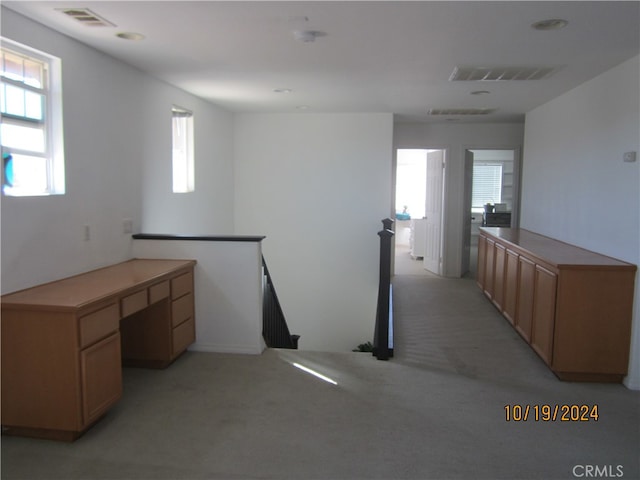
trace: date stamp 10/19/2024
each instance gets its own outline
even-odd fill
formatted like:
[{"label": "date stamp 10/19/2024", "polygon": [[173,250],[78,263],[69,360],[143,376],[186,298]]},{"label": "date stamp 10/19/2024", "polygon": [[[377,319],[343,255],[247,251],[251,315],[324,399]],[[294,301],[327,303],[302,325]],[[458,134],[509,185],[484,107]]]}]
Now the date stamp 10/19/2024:
[{"label": "date stamp 10/19/2024", "polygon": [[[597,422],[599,418],[599,404],[590,405],[584,404],[508,404],[504,406],[506,422],[525,422],[529,421],[538,422]],[[576,464],[571,470],[572,476],[576,478],[620,478],[625,476],[624,466],[619,464],[598,465],[584,464]]]},{"label": "date stamp 10/19/2024", "polygon": [[598,405],[574,404],[508,404],[504,406],[505,414],[505,420],[508,422],[525,422],[529,421],[540,422],[597,422],[599,418],[599,412]]}]

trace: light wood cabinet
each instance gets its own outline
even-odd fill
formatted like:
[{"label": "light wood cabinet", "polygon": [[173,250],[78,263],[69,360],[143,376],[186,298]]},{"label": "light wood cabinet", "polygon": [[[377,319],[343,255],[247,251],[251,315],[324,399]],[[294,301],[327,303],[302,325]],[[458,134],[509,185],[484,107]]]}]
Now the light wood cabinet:
[{"label": "light wood cabinet", "polygon": [[494,273],[493,298],[493,302],[499,310],[503,310],[504,297],[505,281],[506,248],[502,245],[498,243],[494,243]]},{"label": "light wood cabinet", "polygon": [[485,279],[486,265],[486,260],[487,236],[478,236],[477,273],[476,281],[479,287],[484,290]]},{"label": "light wood cabinet", "polygon": [[80,352],[83,416],[84,425],[89,425],[102,416],[122,395],[122,372],[120,366],[120,333],[115,333]]},{"label": "light wood cabinet", "polygon": [[195,260],[151,260],[135,259],[130,261],[2,296],[1,340],[2,380],[2,433],[71,441],[78,437],[105,414],[122,396],[122,365],[132,364],[145,367],[164,368],[177,358],[195,339],[193,271]]},{"label": "light wood cabinet", "polygon": [[535,263],[524,256],[519,255],[518,260],[518,283],[516,289],[516,316],[514,320],[514,324],[516,329],[528,343],[531,341],[533,318],[533,306],[535,286]]},{"label": "light wood cabinet", "polygon": [[172,336],[172,358],[178,355],[190,344],[194,342],[195,338],[194,304],[193,293],[194,289],[193,284],[193,272],[188,272],[171,280]]},{"label": "light wood cabinet", "polygon": [[504,296],[504,303],[503,314],[512,325],[515,325],[515,321],[517,313],[517,291],[519,271],[518,254],[510,249],[506,249]]},{"label": "light wood cabinet", "polygon": [[554,272],[550,271],[539,265],[535,266],[535,282],[533,292],[533,309],[532,326],[531,345],[535,351],[539,354],[548,365],[552,365],[554,336],[556,298],[557,276]]},{"label": "light wood cabinet", "polygon": [[495,263],[495,241],[485,236],[485,259],[484,280],[483,289],[485,294],[489,299],[493,299],[494,291]]},{"label": "light wood cabinet", "polygon": [[632,312],[636,266],[521,229],[480,228],[478,260],[478,284],[485,294],[560,379],[575,381],[621,381],[628,369]]}]

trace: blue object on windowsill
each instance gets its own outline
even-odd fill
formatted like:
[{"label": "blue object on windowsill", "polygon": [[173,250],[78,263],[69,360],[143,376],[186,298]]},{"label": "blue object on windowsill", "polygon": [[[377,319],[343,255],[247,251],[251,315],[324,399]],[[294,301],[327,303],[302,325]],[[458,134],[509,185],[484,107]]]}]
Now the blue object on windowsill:
[{"label": "blue object on windowsill", "polygon": [[13,186],[14,177],[13,166],[13,158],[11,154],[6,152],[2,154],[3,160],[3,170],[4,168],[3,177],[3,191]]},{"label": "blue object on windowsill", "polygon": [[411,218],[410,214],[408,213],[396,213],[396,215],[395,215],[397,220],[410,220]]}]

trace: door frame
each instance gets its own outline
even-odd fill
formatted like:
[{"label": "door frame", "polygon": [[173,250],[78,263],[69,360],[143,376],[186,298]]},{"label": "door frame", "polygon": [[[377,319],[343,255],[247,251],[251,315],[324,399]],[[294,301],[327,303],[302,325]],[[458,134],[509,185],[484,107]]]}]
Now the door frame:
[{"label": "door frame", "polygon": [[461,257],[461,276],[465,276],[469,271],[467,267],[465,271],[465,266],[470,267],[469,263],[471,236],[466,228],[466,222],[470,221],[471,213],[471,209],[473,177],[473,158],[469,159],[467,153],[476,150],[509,150],[514,152],[513,165],[513,192],[511,226],[513,228],[518,228],[520,223],[521,188],[522,176],[522,147],[510,145],[493,146],[479,146],[463,145],[464,177],[463,224],[461,232],[462,238],[461,246],[462,250]]},{"label": "door frame", "polygon": [[[439,275],[446,271],[446,260],[447,248],[445,238],[447,203],[447,181],[448,177],[447,172],[448,163],[450,156],[450,149],[448,146],[430,147],[417,146],[413,147],[408,146],[402,147],[394,145],[393,155],[392,176],[392,210],[394,220],[397,209],[396,201],[397,179],[397,169],[398,163],[397,159],[399,150],[422,150],[426,152],[432,150],[438,150],[443,151],[442,186],[442,199],[440,221],[440,254]],[[395,254],[396,248],[394,235],[392,241],[391,274],[395,276]],[[394,221],[393,229],[395,233],[396,225]]]}]

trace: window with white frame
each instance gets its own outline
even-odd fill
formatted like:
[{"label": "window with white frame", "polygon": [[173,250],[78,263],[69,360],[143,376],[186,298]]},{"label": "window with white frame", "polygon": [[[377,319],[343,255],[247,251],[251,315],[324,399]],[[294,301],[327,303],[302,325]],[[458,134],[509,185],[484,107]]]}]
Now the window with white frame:
[{"label": "window with white frame", "polygon": [[193,112],[180,107],[172,106],[172,143],[173,147],[172,154],[173,190],[174,193],[194,192],[194,145]]},{"label": "window with white frame", "polygon": [[473,169],[472,207],[472,210],[482,210],[485,204],[490,203],[492,204],[501,202],[502,192],[502,170],[503,166],[500,164],[474,164]]},{"label": "window with white frame", "polygon": [[13,196],[30,196],[60,194],[65,194],[64,157],[60,59],[7,39],[1,38],[0,43],[0,109],[1,115],[0,134],[3,162],[2,174],[3,194]]}]

